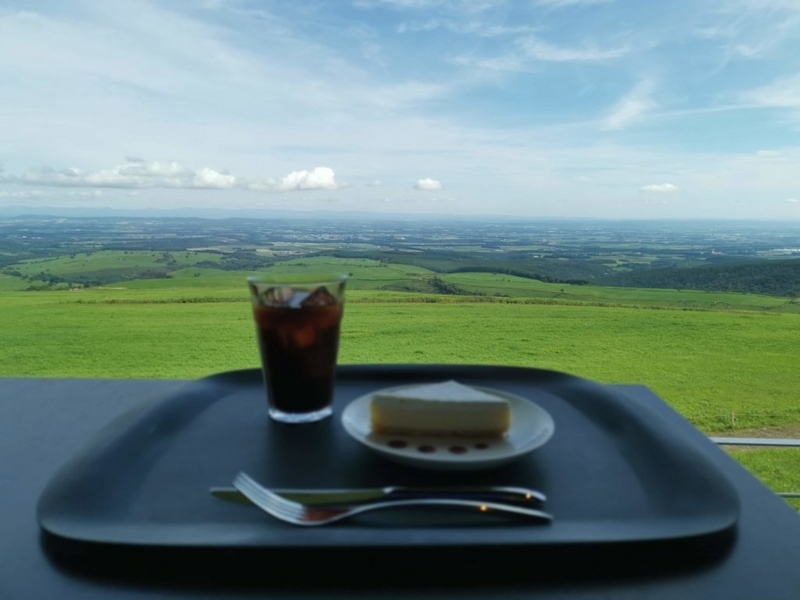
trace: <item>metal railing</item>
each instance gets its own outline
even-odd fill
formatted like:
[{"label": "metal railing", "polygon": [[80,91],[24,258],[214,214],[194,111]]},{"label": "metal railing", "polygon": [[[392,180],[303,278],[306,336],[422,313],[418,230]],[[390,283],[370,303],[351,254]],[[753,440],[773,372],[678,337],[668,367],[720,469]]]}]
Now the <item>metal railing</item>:
[{"label": "metal railing", "polygon": [[[710,437],[711,441],[721,446],[749,446],[772,447],[796,447],[800,448],[800,439],[782,438],[763,438],[741,437]],[[786,498],[800,498],[800,492],[776,492],[777,495]]]}]

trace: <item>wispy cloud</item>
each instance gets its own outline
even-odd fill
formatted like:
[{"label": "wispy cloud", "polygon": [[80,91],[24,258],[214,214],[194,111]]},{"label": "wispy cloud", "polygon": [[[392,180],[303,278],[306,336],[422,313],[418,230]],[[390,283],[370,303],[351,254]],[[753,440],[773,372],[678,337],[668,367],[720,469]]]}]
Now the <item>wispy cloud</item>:
[{"label": "wispy cloud", "polygon": [[354,0],[354,5],[361,8],[373,8],[381,6],[386,6],[399,9],[423,9],[441,5],[446,3],[445,0]]},{"label": "wispy cloud", "polygon": [[444,97],[453,92],[453,86],[448,83],[430,83],[412,81],[403,83],[378,87],[374,88],[369,98],[363,99],[367,107],[374,109],[404,110],[428,101]]},{"label": "wispy cloud", "polygon": [[526,24],[511,26],[494,24],[476,20],[459,21],[434,18],[421,22],[413,21],[400,23],[397,28],[398,33],[406,33],[432,31],[439,29],[445,29],[454,33],[475,35],[479,37],[492,38],[506,36],[517,36],[541,31],[542,27]]},{"label": "wispy cloud", "polygon": [[609,48],[601,48],[588,42],[580,46],[555,45],[545,41],[537,36],[525,36],[516,40],[511,51],[495,56],[485,56],[465,55],[459,56],[451,61],[455,64],[486,72],[508,73],[528,71],[533,69],[536,63],[598,63],[609,62],[619,59],[632,51],[628,45]]},{"label": "wispy cloud", "polygon": [[527,57],[542,61],[567,62],[590,62],[607,61],[617,59],[630,52],[630,47],[622,46],[614,48],[601,49],[589,43],[576,47],[557,46],[544,41],[537,37],[531,36],[520,40],[518,44],[523,54]]},{"label": "wispy cloud", "polygon": [[786,107],[795,108],[800,107],[800,74],[789,77],[778,79],[767,85],[744,92],[739,96],[743,102],[765,107]]},{"label": "wispy cloud", "polygon": [[25,190],[9,191],[0,190],[0,198],[7,198],[17,200],[24,200],[38,198],[42,196],[42,192],[39,190],[33,190],[29,191]]},{"label": "wispy cloud", "polygon": [[605,4],[611,4],[617,0],[535,0],[533,4],[540,7],[555,8],[564,8],[576,6],[587,6]]},{"label": "wispy cloud", "polygon": [[653,184],[645,185],[639,188],[640,193],[656,193],[660,194],[667,193],[674,193],[679,191],[679,188],[673,184],[669,183],[663,183],[659,184]]},{"label": "wispy cloud", "polygon": [[436,8],[442,10],[458,11],[470,13],[479,13],[497,7],[497,0],[354,0],[353,4],[360,8],[366,8],[387,7],[399,10],[423,10]]},{"label": "wispy cloud", "polygon": [[794,0],[729,0],[717,4],[714,10],[708,12],[705,24],[696,28],[693,33],[702,39],[722,40],[725,54],[725,63],[735,59],[755,60],[775,57],[783,48],[792,54],[796,54],[796,45],[797,35],[800,30],[800,4]]},{"label": "wispy cloud", "polygon": [[653,79],[646,78],[641,81],[613,107],[604,120],[602,129],[607,130],[618,130],[643,119],[646,114],[657,106],[652,97],[654,89]]},{"label": "wispy cloud", "polygon": [[528,62],[518,55],[512,54],[508,54],[502,56],[481,58],[470,56],[461,56],[453,59],[452,63],[475,70],[479,73],[481,72],[498,73],[511,73],[525,70],[528,66]]}]

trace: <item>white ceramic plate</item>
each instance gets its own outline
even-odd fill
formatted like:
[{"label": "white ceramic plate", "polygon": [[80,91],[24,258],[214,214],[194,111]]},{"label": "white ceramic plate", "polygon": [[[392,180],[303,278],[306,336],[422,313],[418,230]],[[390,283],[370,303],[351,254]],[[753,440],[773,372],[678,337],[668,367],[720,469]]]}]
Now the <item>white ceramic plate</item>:
[{"label": "white ceramic plate", "polygon": [[[491,388],[475,387],[480,390],[509,400],[511,411],[511,427],[503,438],[452,437],[375,434],[371,429],[370,409],[372,396],[376,391],[353,400],[345,409],[342,415],[342,423],[348,434],[368,448],[397,463],[424,469],[461,471],[493,468],[510,462],[541,446],[551,438],[555,429],[555,424],[549,413],[535,403],[515,395]],[[389,388],[393,390],[416,387],[418,384]]]}]

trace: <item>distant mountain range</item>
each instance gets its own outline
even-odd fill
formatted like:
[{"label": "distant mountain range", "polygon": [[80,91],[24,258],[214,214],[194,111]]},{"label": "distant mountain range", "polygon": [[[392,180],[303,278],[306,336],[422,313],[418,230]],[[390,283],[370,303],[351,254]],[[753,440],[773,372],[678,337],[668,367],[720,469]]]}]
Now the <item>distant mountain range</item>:
[{"label": "distant mountain range", "polygon": [[64,218],[159,218],[256,219],[292,219],[338,221],[400,221],[404,222],[435,221],[492,223],[525,222],[548,223],[642,223],[710,224],[718,223],[760,227],[775,224],[782,227],[791,226],[795,223],[800,229],[800,220],[794,222],[767,220],[715,219],[612,219],[561,217],[545,217],[502,215],[480,215],[433,213],[418,214],[371,212],[271,210],[261,209],[179,208],[154,208],[76,207],[0,205],[0,218],[15,218],[27,216],[48,216]]},{"label": "distant mountain range", "polygon": [[[438,221],[442,220],[478,222],[495,221],[511,221],[514,217],[502,216],[438,214],[414,214],[371,212],[321,211],[293,211],[289,210],[190,208],[160,209],[154,208],[130,209],[107,207],[92,208],[88,207],[22,206],[0,206],[0,218],[14,218],[28,216],[48,216],[68,218],[103,218],[110,217],[133,218],[200,218],[219,219],[238,218],[261,219],[292,219],[358,221]],[[581,221],[581,219],[553,219],[546,221]]]}]

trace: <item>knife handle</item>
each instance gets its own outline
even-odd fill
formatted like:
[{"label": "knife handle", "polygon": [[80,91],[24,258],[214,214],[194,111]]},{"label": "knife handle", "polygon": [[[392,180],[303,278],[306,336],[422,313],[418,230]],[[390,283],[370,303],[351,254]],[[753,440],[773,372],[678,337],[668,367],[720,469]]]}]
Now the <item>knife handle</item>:
[{"label": "knife handle", "polygon": [[505,486],[483,487],[460,487],[426,488],[396,486],[385,488],[386,499],[407,499],[434,498],[490,501],[525,504],[545,502],[546,497],[541,491]]}]

